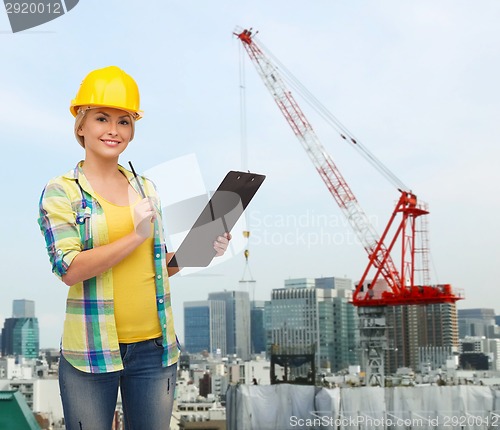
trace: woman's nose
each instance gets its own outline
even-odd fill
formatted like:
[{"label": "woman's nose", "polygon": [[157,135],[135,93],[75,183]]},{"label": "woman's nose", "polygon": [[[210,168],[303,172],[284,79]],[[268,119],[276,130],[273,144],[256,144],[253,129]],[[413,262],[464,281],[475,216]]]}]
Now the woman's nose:
[{"label": "woman's nose", "polygon": [[108,134],[113,135],[113,136],[117,135],[117,129],[116,124],[112,123],[110,123],[110,128],[109,126]]}]

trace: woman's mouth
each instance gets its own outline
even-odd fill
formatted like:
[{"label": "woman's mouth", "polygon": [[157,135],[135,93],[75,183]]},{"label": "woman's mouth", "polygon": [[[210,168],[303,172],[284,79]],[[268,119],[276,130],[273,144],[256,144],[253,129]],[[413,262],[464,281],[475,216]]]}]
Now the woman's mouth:
[{"label": "woman's mouth", "polygon": [[102,139],[100,140],[106,145],[112,147],[116,147],[120,142],[116,140]]}]

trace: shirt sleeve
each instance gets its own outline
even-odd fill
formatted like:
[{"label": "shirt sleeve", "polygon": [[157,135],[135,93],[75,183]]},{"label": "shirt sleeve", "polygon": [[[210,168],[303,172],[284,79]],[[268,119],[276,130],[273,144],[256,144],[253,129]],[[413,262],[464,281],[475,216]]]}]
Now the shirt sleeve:
[{"label": "shirt sleeve", "polygon": [[82,246],[79,227],[76,222],[76,214],[72,207],[71,201],[66,192],[63,185],[55,180],[47,184],[43,191],[40,199],[38,224],[45,239],[46,247],[53,272],[57,277],[61,278],[67,271],[72,261],[82,250]]}]

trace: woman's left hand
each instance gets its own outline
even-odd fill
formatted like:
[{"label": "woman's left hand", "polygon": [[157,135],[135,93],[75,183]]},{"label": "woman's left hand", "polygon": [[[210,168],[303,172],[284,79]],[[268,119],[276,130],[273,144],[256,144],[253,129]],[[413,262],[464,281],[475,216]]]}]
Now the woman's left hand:
[{"label": "woman's left hand", "polygon": [[214,243],[214,248],[216,251],[216,256],[222,256],[226,251],[228,247],[229,241],[232,237],[230,233],[226,232],[223,236],[218,236],[215,242]]}]

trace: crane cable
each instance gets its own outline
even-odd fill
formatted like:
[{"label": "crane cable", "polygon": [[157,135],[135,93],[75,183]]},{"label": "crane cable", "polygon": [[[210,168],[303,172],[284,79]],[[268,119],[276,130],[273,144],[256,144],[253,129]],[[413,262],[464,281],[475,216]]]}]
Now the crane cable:
[{"label": "crane cable", "polygon": [[335,130],[339,133],[340,137],[348,142],[358,150],[365,159],[369,162],[386,177],[386,179],[400,190],[409,192],[410,190],[396,175],[379,160],[357,139],[353,135],[312,93],[283,65],[275,55],[258,40],[258,45],[265,54],[274,61],[280,71],[284,81],[289,84],[291,88],[295,90],[300,97],[312,108]]},{"label": "crane cable", "polygon": [[[241,154],[241,171],[247,171],[248,159],[247,130],[246,115],[247,117],[246,102],[246,87],[245,64],[246,52],[239,42],[239,70],[240,116],[240,132]],[[247,245],[244,252],[245,260],[245,267],[241,281],[247,281],[246,276],[247,270],[250,276],[250,281],[253,282],[253,276],[251,272],[248,260],[249,258],[249,243],[250,231],[247,230],[243,231],[243,235],[247,240]],[[252,300],[254,300],[253,296]]]},{"label": "crane cable", "polygon": [[241,171],[247,171],[248,167],[248,152],[247,137],[246,114],[246,92],[245,69],[245,51],[240,42],[239,47],[239,71],[240,115],[240,132],[241,154]]}]

